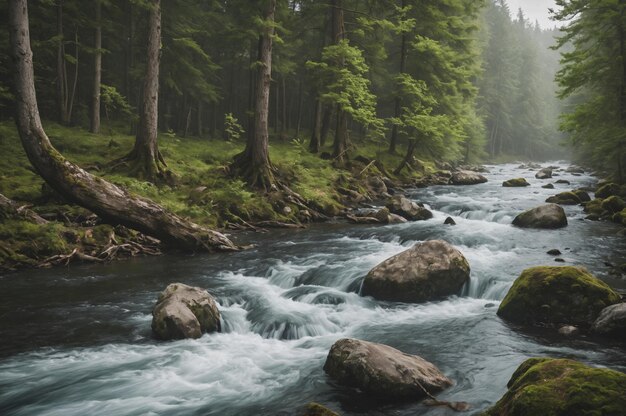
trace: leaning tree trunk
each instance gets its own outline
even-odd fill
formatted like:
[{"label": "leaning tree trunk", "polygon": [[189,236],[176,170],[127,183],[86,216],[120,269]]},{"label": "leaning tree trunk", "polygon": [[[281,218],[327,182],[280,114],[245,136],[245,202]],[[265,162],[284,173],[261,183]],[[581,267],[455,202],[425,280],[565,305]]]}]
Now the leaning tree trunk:
[{"label": "leaning tree trunk", "polygon": [[413,156],[416,148],[417,142],[415,139],[409,139],[407,150],[405,156],[400,164],[394,172],[395,175],[399,175],[404,168],[412,165],[413,161]]},{"label": "leaning tree trunk", "polygon": [[269,134],[268,129],[269,107],[269,100],[271,81],[272,59],[272,39],[274,32],[274,16],[276,4],[276,0],[269,0],[265,12],[265,27],[259,41],[257,78],[255,85],[256,89],[255,93],[254,132],[248,135],[247,145],[243,152],[235,156],[232,166],[234,172],[246,180],[249,185],[255,188],[269,190],[274,183],[274,178],[269,157]]},{"label": "leaning tree trunk", "polygon": [[161,15],[160,0],[150,0],[150,8],[148,24],[147,63],[143,92],[142,108],[134,148],[125,159],[132,163],[131,173],[140,178],[154,182],[166,179],[168,175],[167,166],[158,148],[157,138],[158,130],[158,110],[159,74],[161,39]]},{"label": "leaning tree trunk", "polygon": [[93,133],[99,133],[100,127],[100,106],[101,82],[102,60],[101,43],[102,39],[101,32],[101,1],[97,0],[95,6],[96,21],[94,45],[94,74],[92,98],[90,131]]},{"label": "leaning tree trunk", "polygon": [[164,243],[176,248],[193,251],[237,250],[236,246],[222,234],[199,226],[183,219],[167,211],[157,204],[149,200],[133,196],[121,188],[89,173],[67,160],[53,147],[42,126],[37,105],[34,80],[32,53],[30,45],[27,0],[9,0],[11,50],[15,66],[16,124],[23,146],[30,161],[37,171],[50,186],[66,198],[92,211],[108,222],[124,225],[160,239]]}]

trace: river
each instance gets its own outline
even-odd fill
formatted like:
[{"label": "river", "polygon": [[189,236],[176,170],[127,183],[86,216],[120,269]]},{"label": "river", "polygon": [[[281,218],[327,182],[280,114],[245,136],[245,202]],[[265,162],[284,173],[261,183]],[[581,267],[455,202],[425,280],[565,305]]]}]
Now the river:
[{"label": "river", "polygon": [[[620,228],[614,224],[586,221],[581,206],[565,207],[570,225],[560,230],[518,229],[509,224],[518,212],[540,204],[551,194],[595,183],[594,177],[564,173],[550,181],[535,180],[534,171],[520,170],[514,165],[489,166],[488,183],[472,186],[438,186],[410,191],[408,196],[429,206],[435,214],[432,220],[387,226],[317,225],[305,230],[289,230],[246,236],[257,248],[237,253],[136,259],[102,265],[23,271],[0,277],[0,415],[291,415],[308,401],[317,401],[345,415],[455,415],[450,409],[427,407],[418,402],[383,404],[332,383],[322,369],[329,347],[341,337],[352,337],[384,343],[434,362],[456,384],[439,395],[440,399],[470,402],[473,415],[495,403],[506,390],[506,383],[517,366],[527,358],[539,356],[566,357],[626,372],[626,349],[617,345],[598,344],[585,338],[566,339],[549,332],[522,333],[497,318],[497,306],[521,270],[536,265],[559,265],[545,251],[554,248],[561,250],[566,264],[582,265],[617,289],[626,289],[626,280],[610,277],[606,263],[625,262],[626,239],[616,235]],[[362,278],[374,265],[420,241],[437,238],[447,240],[462,251],[471,265],[471,281],[457,297],[425,304],[382,303],[357,295]],[[159,343],[150,338],[151,309],[159,293],[172,281],[205,287],[218,299],[223,318],[223,332],[192,340]],[[524,176],[532,185],[526,188],[502,188],[502,180]],[[540,186],[556,179],[568,179],[572,185],[557,185],[554,191]],[[455,218],[457,226],[443,226],[446,216]]]}]

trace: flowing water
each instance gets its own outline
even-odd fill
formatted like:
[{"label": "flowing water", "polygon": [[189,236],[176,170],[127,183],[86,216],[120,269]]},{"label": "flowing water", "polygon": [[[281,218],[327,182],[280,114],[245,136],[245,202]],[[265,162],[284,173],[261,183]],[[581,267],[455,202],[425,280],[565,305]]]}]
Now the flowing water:
[{"label": "flowing water", "polygon": [[[336,223],[249,237],[258,247],[240,253],[139,259],[96,266],[82,266],[15,273],[0,278],[0,415],[289,415],[311,400],[320,402],[346,415],[453,415],[447,408],[431,408],[415,402],[384,404],[332,383],[321,369],[330,346],[341,337],[354,337],[387,344],[431,361],[456,383],[438,396],[444,400],[469,401],[475,415],[499,400],[514,369],[526,358],[538,356],[567,357],[626,372],[626,358],[623,347],[596,343],[587,339],[568,340],[549,333],[522,333],[504,323],[495,315],[500,301],[522,270],[534,265],[556,265],[546,250],[560,248],[567,264],[583,265],[618,289],[626,289],[626,281],[609,276],[607,263],[623,262],[626,245],[615,224],[587,222],[580,206],[566,207],[570,226],[560,230],[523,230],[509,225],[517,212],[541,204],[550,194],[594,183],[593,177],[558,173],[572,185],[557,185],[555,191],[540,188],[547,182],[534,179],[535,172],[517,169],[514,165],[490,166],[489,183],[473,186],[434,187],[412,191],[409,196],[428,205],[435,213],[432,220],[389,226],[351,226]],[[420,241],[441,238],[460,248],[471,265],[471,281],[457,297],[425,304],[384,303],[358,296],[360,282],[372,266]],[[223,316],[223,332],[192,340],[159,343],[150,338],[151,309],[159,292],[172,281],[205,287],[218,299]],[[533,186],[525,188],[502,188],[502,180],[524,175]],[[443,226],[445,217],[453,216],[458,226]]]}]

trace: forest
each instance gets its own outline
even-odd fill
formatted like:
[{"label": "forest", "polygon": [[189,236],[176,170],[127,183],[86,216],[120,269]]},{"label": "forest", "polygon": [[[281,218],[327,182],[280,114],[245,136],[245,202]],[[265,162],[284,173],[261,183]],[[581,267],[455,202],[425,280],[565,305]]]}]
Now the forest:
[{"label": "forest", "polygon": [[[544,10],[553,23],[549,28],[501,0],[8,0],[0,4],[0,262],[0,317],[10,340],[0,353],[0,414],[157,414],[274,415],[481,414],[625,415],[626,365],[623,352],[626,314],[626,0],[556,0]],[[78,365],[87,370],[83,387],[70,382]],[[39,371],[51,362],[59,372],[45,380]]]}]

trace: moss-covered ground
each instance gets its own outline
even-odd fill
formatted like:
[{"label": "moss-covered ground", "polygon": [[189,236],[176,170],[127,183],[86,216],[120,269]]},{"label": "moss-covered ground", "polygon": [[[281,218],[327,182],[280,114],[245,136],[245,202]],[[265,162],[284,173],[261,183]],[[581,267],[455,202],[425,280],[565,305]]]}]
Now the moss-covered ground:
[{"label": "moss-covered ground", "polygon": [[[111,168],[110,162],[127,154],[133,146],[134,136],[106,127],[100,135],[92,134],[81,128],[64,127],[52,122],[45,122],[44,127],[53,144],[66,158],[111,182],[122,186],[133,193],[152,199],[178,214],[201,224],[221,229],[231,224],[270,220],[284,222],[298,222],[298,206],[286,211],[284,201],[275,201],[275,197],[249,189],[244,182],[230,175],[228,167],[234,155],[242,151],[245,145],[244,141],[226,141],[221,139],[192,137],[183,138],[173,134],[164,133],[159,136],[159,147],[175,179],[173,185],[157,186],[130,176],[124,165]],[[366,176],[389,174],[401,163],[402,154],[391,155],[386,152],[386,146],[374,142],[362,141],[357,143],[351,157],[361,156],[361,162],[353,161],[349,168],[336,169],[331,161],[310,153],[304,140],[282,141],[270,138],[270,157],[280,180],[322,212],[329,214],[338,214],[347,202],[339,189],[348,188],[361,193],[367,192],[363,180]],[[22,147],[14,124],[10,121],[0,122],[0,193],[20,203],[32,206],[33,210],[47,218],[63,219],[66,224],[82,214],[80,209],[58,198],[36,173],[29,162]],[[40,227],[18,219],[0,224],[4,254],[0,259],[25,255],[31,258],[24,250],[36,251],[35,260],[54,252],[71,250],[71,241],[63,237],[64,230],[55,222]],[[419,161],[419,169],[405,170],[403,176],[392,179],[402,182],[413,182],[435,169],[431,161]],[[46,242],[35,242],[34,236],[42,238],[47,235]],[[366,163],[366,159],[377,160],[377,164]],[[27,247],[29,240],[39,248]],[[332,151],[329,147],[322,149],[320,153]]]}]

